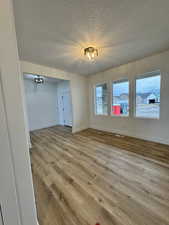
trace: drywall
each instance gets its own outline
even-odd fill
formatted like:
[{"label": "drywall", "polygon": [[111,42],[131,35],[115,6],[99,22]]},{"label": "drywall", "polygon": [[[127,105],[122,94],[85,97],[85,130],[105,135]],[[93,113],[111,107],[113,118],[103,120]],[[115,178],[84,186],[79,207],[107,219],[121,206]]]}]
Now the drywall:
[{"label": "drywall", "polygon": [[41,84],[37,85],[37,84],[33,82],[33,80],[28,78],[24,78],[25,95],[26,99],[26,104],[28,119],[28,123],[29,129],[30,131],[53,126],[57,125],[59,120],[58,110],[57,99],[57,82],[50,82],[46,80],[44,84]]},{"label": "drywall", "polygon": [[[116,132],[122,134],[141,138],[158,142],[169,144],[169,62],[169,51],[168,51],[149,57],[147,57],[141,60],[137,61],[115,68],[113,68],[104,72],[93,75],[89,78],[89,85],[90,117],[89,124],[90,122],[90,127],[98,129],[112,132]],[[130,81],[130,107],[131,111],[130,113],[130,117],[123,117],[103,116],[95,115],[94,110],[94,95],[93,88],[95,84],[104,82],[108,82],[110,88],[112,80],[118,80],[123,78],[128,78]],[[150,119],[136,118],[133,116],[134,100],[134,92],[135,76],[138,75],[157,70],[160,69],[161,73],[161,102],[160,119]]]},{"label": "drywall", "polygon": [[[3,211],[8,215],[5,219],[5,224],[12,225],[20,225],[18,224],[27,225],[37,225],[37,220],[34,196],[30,162],[28,143],[26,134],[25,125],[25,117],[23,103],[23,92],[21,82],[20,62],[19,61],[16,37],[14,19],[13,13],[12,0],[0,0],[0,34],[0,68],[1,74],[0,81],[2,85],[3,99],[4,102],[7,126],[7,131],[9,138],[9,145],[12,162],[15,184],[16,188],[17,200],[17,206],[14,205],[12,201],[12,197],[15,193],[11,192],[9,186],[6,186],[6,193],[3,193],[3,198],[5,202],[8,207],[2,204]],[[6,128],[4,124],[0,122],[0,131],[6,132]],[[8,179],[4,170],[4,176],[0,178],[2,183],[4,179]],[[19,210],[19,215],[21,223],[17,221],[17,210]],[[3,151],[7,151],[9,150],[5,147],[1,149],[1,155]],[[0,190],[2,193],[2,187]],[[3,112],[1,111],[1,112],[3,116]],[[7,170],[11,168],[6,168]]]},{"label": "drywall", "polygon": [[75,74],[73,74],[60,70],[53,68],[48,67],[24,61],[21,61],[21,69],[23,74],[26,73],[39,74],[39,75],[51,77],[70,81],[70,86],[72,98],[72,104],[73,122],[72,131],[75,132],[88,128],[89,124],[88,121],[89,117],[88,90],[88,80],[86,77]]}]

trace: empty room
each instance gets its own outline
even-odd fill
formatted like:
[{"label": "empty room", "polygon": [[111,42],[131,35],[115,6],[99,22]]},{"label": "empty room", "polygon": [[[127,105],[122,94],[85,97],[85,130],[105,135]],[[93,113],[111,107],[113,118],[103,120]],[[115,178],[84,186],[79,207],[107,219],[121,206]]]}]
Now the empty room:
[{"label": "empty room", "polygon": [[0,0],[0,132],[0,225],[132,225],[169,225],[169,24],[169,0],[103,0]]}]

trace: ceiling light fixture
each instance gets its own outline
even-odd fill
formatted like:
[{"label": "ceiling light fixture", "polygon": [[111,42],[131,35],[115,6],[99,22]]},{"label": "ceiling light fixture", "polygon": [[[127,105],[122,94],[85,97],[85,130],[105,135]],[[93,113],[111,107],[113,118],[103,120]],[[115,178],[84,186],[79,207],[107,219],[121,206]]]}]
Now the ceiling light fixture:
[{"label": "ceiling light fixture", "polygon": [[34,77],[34,82],[37,84],[43,84],[44,82],[44,78],[42,77],[39,76],[41,75],[36,75],[35,79]]},{"label": "ceiling light fixture", "polygon": [[95,57],[98,56],[98,49],[97,49],[93,47],[87,47],[89,48],[85,48],[84,51],[84,55],[87,56],[90,61],[94,60]]}]

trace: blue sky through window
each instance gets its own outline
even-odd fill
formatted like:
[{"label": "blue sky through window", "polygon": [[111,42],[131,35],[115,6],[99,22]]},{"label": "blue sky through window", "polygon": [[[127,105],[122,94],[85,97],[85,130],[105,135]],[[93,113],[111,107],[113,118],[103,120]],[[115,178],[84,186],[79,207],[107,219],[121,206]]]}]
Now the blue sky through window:
[{"label": "blue sky through window", "polygon": [[[155,76],[142,78],[136,80],[136,87],[137,93],[144,93],[159,92],[160,90],[160,74],[159,76]],[[122,82],[116,83],[113,84],[113,96],[120,96],[120,95],[125,93],[126,95],[129,91],[129,84],[127,80],[126,82]]]},{"label": "blue sky through window", "polygon": [[98,97],[102,97],[103,91],[102,92],[102,87],[98,86],[100,87],[96,87],[96,96]]},{"label": "blue sky through window", "polygon": [[122,94],[128,94],[129,92],[129,82],[127,81],[123,81],[125,82],[113,83],[113,96],[120,96]]},{"label": "blue sky through window", "polygon": [[147,77],[139,79],[136,80],[136,87],[137,93],[144,93],[159,92],[160,90],[160,74],[159,76]]}]

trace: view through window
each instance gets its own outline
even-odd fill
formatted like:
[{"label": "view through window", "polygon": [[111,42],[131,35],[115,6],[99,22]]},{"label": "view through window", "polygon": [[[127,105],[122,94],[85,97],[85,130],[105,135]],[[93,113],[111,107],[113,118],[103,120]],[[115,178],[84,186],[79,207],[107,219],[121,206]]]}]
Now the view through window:
[{"label": "view through window", "polygon": [[136,79],[136,117],[156,118],[159,118],[160,116],[160,82],[161,78],[160,73],[153,75]]},{"label": "view through window", "polygon": [[112,96],[113,94],[112,103],[112,114],[115,115],[119,115],[128,116],[129,114],[129,82],[128,80],[125,80],[121,81],[117,81],[113,82],[113,86],[112,89],[113,91]]},{"label": "view through window", "polygon": [[99,115],[107,115],[108,113],[108,99],[107,88],[107,84],[105,83],[106,84],[101,84],[96,86],[95,91],[95,98],[96,110],[96,114]]}]

